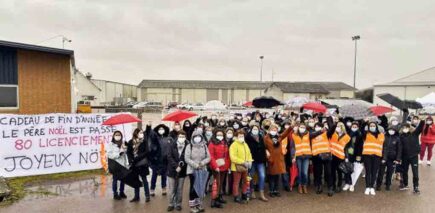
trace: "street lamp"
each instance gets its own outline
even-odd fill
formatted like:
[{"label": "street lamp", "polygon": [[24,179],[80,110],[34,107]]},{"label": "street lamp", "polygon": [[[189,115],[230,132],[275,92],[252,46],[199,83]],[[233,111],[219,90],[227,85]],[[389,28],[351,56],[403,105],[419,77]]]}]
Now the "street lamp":
[{"label": "street lamp", "polygon": [[263,62],[264,56],[260,56],[259,58],[261,62],[260,69],[260,82],[262,82],[262,74]]},{"label": "street lamp", "polygon": [[353,83],[353,87],[356,88],[356,68],[357,52],[357,42],[360,38],[360,36],[358,35],[356,35],[352,37],[352,40],[355,41],[355,47],[354,62],[354,70]]}]

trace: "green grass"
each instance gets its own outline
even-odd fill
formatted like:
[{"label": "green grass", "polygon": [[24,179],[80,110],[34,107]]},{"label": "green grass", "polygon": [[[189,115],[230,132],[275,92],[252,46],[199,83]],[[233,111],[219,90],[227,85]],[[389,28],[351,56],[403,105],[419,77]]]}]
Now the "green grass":
[{"label": "green grass", "polygon": [[34,193],[48,195],[56,195],[56,194],[43,189],[35,191],[27,190],[26,187],[27,186],[54,180],[65,180],[72,179],[94,175],[101,175],[105,174],[104,170],[99,169],[97,170],[79,171],[77,172],[61,173],[45,175],[35,176],[20,177],[7,179],[8,184],[11,190],[11,195],[3,200],[3,202],[0,202],[0,207],[10,205],[20,200],[25,197],[29,193]]}]

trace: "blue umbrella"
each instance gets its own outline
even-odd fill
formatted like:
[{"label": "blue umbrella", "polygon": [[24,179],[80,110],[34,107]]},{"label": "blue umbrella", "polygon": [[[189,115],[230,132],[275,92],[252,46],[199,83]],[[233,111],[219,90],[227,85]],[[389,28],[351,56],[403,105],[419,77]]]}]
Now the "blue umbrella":
[{"label": "blue umbrella", "polygon": [[194,170],[194,172],[193,174],[195,178],[194,183],[194,189],[197,194],[199,198],[203,199],[205,197],[205,193],[207,181],[208,175],[208,171],[204,169],[200,169],[198,170]]}]

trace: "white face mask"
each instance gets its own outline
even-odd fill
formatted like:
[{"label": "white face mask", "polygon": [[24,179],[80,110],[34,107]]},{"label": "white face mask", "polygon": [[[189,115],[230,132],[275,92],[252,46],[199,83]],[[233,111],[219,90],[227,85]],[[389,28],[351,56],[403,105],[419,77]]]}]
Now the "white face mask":
[{"label": "white face mask", "polygon": [[391,122],[393,126],[394,124],[394,126],[398,125],[398,121],[395,120]]},{"label": "white face mask", "polygon": [[336,132],[340,134],[341,132],[342,134],[342,129],[339,127],[337,127],[336,130]]},{"label": "white face mask", "polygon": [[225,126],[225,124],[226,123],[222,122],[221,121],[220,126]]},{"label": "white face mask", "polygon": [[186,139],[185,137],[178,137],[178,142],[180,143],[184,143]]},{"label": "white face mask", "polygon": [[229,139],[233,138],[233,134],[228,134],[226,135],[228,139]]},{"label": "white face mask", "polygon": [[216,136],[216,139],[220,141],[222,141],[224,137],[222,136]]},{"label": "white face mask", "polygon": [[354,132],[357,132],[359,128],[354,128],[356,127],[350,129]]},{"label": "white face mask", "polygon": [[298,127],[294,127],[293,130],[293,132],[297,132],[298,131]]},{"label": "white face mask", "polygon": [[372,132],[376,132],[376,127],[371,127],[368,129]]},{"label": "white face mask", "polygon": [[352,122],[347,122],[346,124],[349,128],[352,124]]},{"label": "white face mask", "polygon": [[315,124],[314,122],[309,122],[308,126],[312,128],[316,125]]},{"label": "white face mask", "polygon": [[243,137],[238,137],[238,141],[243,142],[245,141],[245,138]]},{"label": "white face mask", "polygon": [[201,137],[195,137],[194,140],[195,143],[200,143],[202,139]]},{"label": "white face mask", "polygon": [[139,133],[138,136],[139,139],[143,139],[144,138],[144,134],[143,133]]},{"label": "white face mask", "polygon": [[165,133],[165,130],[161,129],[159,129],[158,132],[161,136],[162,135]]},{"label": "white face mask", "polygon": [[201,133],[203,132],[203,129],[201,128],[197,128],[197,131]]},{"label": "white face mask", "polygon": [[259,131],[260,130],[254,129],[252,131],[253,136],[254,135],[258,135]]},{"label": "white face mask", "polygon": [[403,133],[408,133],[409,132],[409,128],[404,128],[403,131]]},{"label": "white face mask", "polygon": [[391,135],[394,135],[395,133],[395,131],[394,130],[390,130],[387,132]]},{"label": "white face mask", "polygon": [[120,136],[114,136],[114,140],[117,141],[119,141],[123,138]]},{"label": "white face mask", "polygon": [[286,128],[284,129],[287,129],[291,126],[288,125],[283,126]]},{"label": "white face mask", "polygon": [[307,128],[299,128],[299,132],[302,134],[305,133],[306,129]]},{"label": "white face mask", "polygon": [[238,129],[239,127],[239,125],[237,124],[235,125],[233,125],[234,130],[235,129]]},{"label": "white face mask", "polygon": [[414,124],[418,124],[419,121],[416,119],[415,119],[411,122]]},{"label": "white face mask", "polygon": [[270,131],[270,133],[273,137],[274,136],[277,134],[277,131]]},{"label": "white face mask", "polygon": [[320,127],[315,127],[315,131],[321,131],[323,129]]},{"label": "white face mask", "polygon": [[205,127],[209,127],[209,123],[205,123],[204,125]]},{"label": "white face mask", "polygon": [[434,122],[431,120],[427,120],[426,123],[428,125],[430,125]]},{"label": "white face mask", "polygon": [[208,131],[206,131],[206,136],[212,136],[214,134],[212,132]]},{"label": "white face mask", "polygon": [[245,126],[247,125],[247,122],[242,122],[242,125]]}]

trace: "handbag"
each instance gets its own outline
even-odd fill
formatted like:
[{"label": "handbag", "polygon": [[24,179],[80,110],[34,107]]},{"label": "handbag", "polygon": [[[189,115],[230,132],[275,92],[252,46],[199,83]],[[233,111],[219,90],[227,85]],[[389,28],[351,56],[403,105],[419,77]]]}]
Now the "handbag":
[{"label": "handbag", "polygon": [[[248,170],[248,168],[243,164],[235,164],[236,170],[238,172],[247,172]],[[245,158],[245,163],[246,161],[246,150],[244,146]]]},{"label": "handbag", "polygon": [[135,164],[135,168],[136,167],[148,166],[148,160],[146,157],[144,158]]}]

